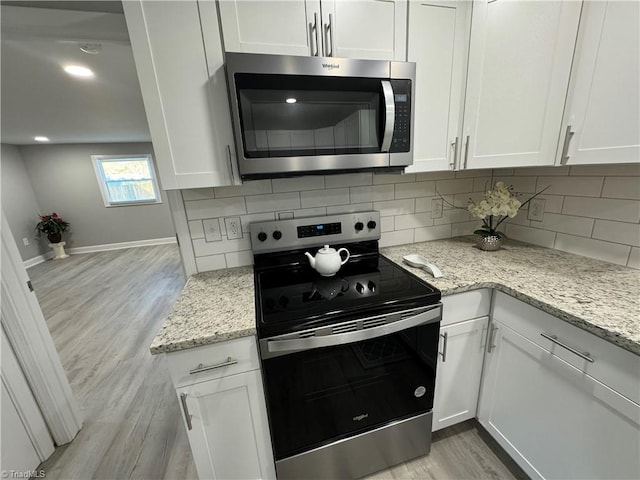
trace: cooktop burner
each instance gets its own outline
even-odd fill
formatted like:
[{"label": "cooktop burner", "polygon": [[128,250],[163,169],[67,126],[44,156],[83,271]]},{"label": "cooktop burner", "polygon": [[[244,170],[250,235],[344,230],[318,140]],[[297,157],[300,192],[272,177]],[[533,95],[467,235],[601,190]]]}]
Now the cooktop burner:
[{"label": "cooktop burner", "polygon": [[[312,268],[304,254],[306,250],[315,255],[318,247],[286,249],[298,244],[293,240],[282,243],[284,250],[254,254],[257,322],[258,336],[262,338],[323,326],[368,316],[395,312],[438,303],[441,297],[440,291],[378,253],[378,240],[365,240],[357,242],[336,244],[327,235],[321,240],[324,244],[329,243],[335,248],[345,247],[349,249],[351,257],[334,276],[326,277],[322,276]],[[262,242],[257,235],[267,228],[263,223],[259,228],[252,227],[252,235]],[[350,233],[341,224],[339,235],[342,239]],[[379,232],[369,232],[369,238],[379,237]],[[308,223],[313,219],[301,219],[297,222]],[[305,231],[289,228],[290,231]],[[279,225],[270,228],[284,228]]]}]

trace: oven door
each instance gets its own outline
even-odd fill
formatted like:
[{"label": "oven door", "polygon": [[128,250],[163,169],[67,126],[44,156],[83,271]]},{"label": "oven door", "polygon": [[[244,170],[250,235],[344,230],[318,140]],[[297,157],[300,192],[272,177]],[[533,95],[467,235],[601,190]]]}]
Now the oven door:
[{"label": "oven door", "polygon": [[[305,338],[306,332],[295,333],[299,338],[274,338],[261,340],[260,345],[263,362],[263,372],[275,458],[279,460],[398,421],[426,413],[432,409],[441,307],[437,305],[398,315],[394,314],[385,320],[365,319],[348,323],[359,325],[361,329],[349,331],[350,325],[336,325],[330,328],[333,333]],[[367,323],[383,323],[367,329]]]}]

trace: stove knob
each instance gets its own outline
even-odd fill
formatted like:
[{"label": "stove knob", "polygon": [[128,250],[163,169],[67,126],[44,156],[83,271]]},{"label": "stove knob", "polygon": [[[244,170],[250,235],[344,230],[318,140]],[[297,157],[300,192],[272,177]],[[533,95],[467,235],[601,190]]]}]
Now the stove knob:
[{"label": "stove knob", "polygon": [[278,230],[277,230],[273,232],[273,238],[276,240],[278,240],[282,238],[282,232]]},{"label": "stove knob", "polygon": [[375,292],[376,290],[376,284],[371,281],[369,281],[367,286],[371,292]]},{"label": "stove knob", "polygon": [[268,237],[266,233],[264,232],[260,232],[257,237],[259,241],[264,242],[267,238]]},{"label": "stove knob", "polygon": [[367,224],[368,229],[375,229],[377,225],[375,221],[371,220],[367,223]]},{"label": "stove knob", "polygon": [[355,229],[356,231],[360,231],[363,230],[364,226],[365,225],[361,222],[357,222],[355,225]]},{"label": "stove knob", "polygon": [[355,287],[356,291],[361,294],[363,294],[365,289],[365,287],[359,282],[358,282]]}]

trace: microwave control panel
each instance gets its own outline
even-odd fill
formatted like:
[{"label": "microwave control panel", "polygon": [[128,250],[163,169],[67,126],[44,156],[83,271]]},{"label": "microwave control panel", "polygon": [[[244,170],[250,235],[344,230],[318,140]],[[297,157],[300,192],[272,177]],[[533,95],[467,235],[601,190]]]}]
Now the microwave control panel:
[{"label": "microwave control panel", "polygon": [[389,152],[409,152],[411,148],[411,138],[410,134],[411,130],[411,80],[391,80],[390,82],[394,93],[395,117],[394,131]]}]

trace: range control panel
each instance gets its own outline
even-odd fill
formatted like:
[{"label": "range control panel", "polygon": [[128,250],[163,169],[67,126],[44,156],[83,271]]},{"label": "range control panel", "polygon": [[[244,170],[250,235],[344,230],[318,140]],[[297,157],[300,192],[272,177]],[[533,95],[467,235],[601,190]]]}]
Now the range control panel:
[{"label": "range control panel", "polygon": [[368,211],[317,217],[307,217],[292,219],[250,223],[250,233],[253,253],[265,253],[290,250],[322,244],[331,244],[359,241],[380,240],[380,214],[376,211]]}]

